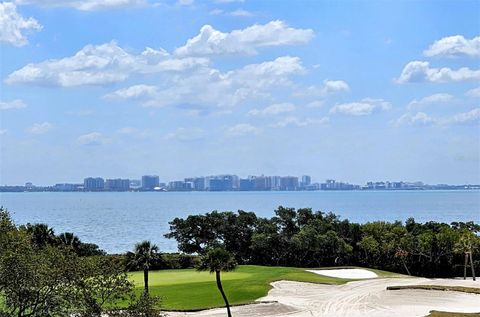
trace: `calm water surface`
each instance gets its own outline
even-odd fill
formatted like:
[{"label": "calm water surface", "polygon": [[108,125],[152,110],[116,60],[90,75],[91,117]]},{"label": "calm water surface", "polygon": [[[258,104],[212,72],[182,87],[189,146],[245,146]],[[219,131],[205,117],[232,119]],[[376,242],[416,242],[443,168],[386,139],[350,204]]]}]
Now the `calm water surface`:
[{"label": "calm water surface", "polygon": [[174,218],[217,210],[239,210],[254,211],[260,216],[269,217],[273,215],[274,209],[280,205],[291,207],[308,207],[326,212],[330,211],[356,222],[364,222],[378,220],[405,220],[409,217],[413,217],[418,221],[436,220],[449,223],[453,221],[474,221],[480,224],[480,191],[341,191],[335,192],[318,191],[314,192],[178,192],[156,193],[152,192],[96,193],[0,193],[0,204],[12,212],[14,220],[19,224],[41,222],[49,224],[58,233],[69,231],[76,233],[83,241],[95,243],[108,252],[123,252],[132,248],[135,242],[147,239],[154,241],[164,251],[176,251],[176,242],[162,237],[169,229],[168,222]]}]

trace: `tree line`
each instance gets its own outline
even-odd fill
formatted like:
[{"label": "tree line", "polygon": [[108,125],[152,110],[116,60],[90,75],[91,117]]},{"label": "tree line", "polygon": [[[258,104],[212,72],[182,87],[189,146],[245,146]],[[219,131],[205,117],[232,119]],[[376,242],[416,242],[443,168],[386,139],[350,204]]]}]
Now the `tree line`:
[{"label": "tree line", "polygon": [[275,211],[275,216],[268,218],[257,217],[255,213],[240,210],[236,212],[221,212],[215,211],[201,215],[192,215],[185,218],[176,218],[170,222],[170,232],[164,236],[177,240],[179,250],[188,254],[204,254],[208,248],[220,245],[233,255],[239,264],[249,264],[275,266],[315,267],[344,265],[361,266],[426,277],[451,277],[466,274],[466,268],[474,276],[474,268],[480,264],[479,254],[475,252],[480,245],[480,225],[470,222],[455,222],[448,224],[431,221],[419,224],[412,218],[407,219],[405,223],[398,221],[392,222],[376,221],[362,224],[351,222],[332,213],[325,213],[307,208],[287,208],[279,206]]}]

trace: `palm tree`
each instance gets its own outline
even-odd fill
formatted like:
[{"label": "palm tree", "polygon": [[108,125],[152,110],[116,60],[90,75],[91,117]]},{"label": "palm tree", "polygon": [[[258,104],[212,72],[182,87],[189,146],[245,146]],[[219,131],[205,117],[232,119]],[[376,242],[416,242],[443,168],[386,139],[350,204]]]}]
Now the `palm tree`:
[{"label": "palm tree", "polygon": [[27,224],[26,226],[26,230],[31,236],[32,243],[39,247],[43,247],[47,245],[51,245],[55,244],[55,239],[56,239],[55,235],[54,230],[47,225],[45,224]]},{"label": "palm tree", "polygon": [[58,235],[58,239],[61,245],[69,246],[70,247],[76,252],[81,244],[81,242],[79,238],[73,233],[69,232],[65,232]]},{"label": "palm tree", "polygon": [[237,264],[233,255],[222,247],[215,247],[208,250],[201,258],[200,264],[197,269],[200,271],[204,271],[208,270],[216,275],[216,279],[217,287],[221,294],[224,300],[227,309],[228,317],[232,317],[228,300],[224,292],[221,281],[220,272],[224,271],[225,272],[234,270]]},{"label": "palm tree", "polygon": [[474,233],[470,231],[464,231],[460,237],[459,241],[455,244],[455,251],[458,253],[463,253],[465,258],[464,265],[464,279],[466,279],[467,271],[468,261],[470,258],[470,263],[472,275],[472,279],[475,281],[476,280],[474,263],[473,262],[473,250],[475,249],[478,242],[478,239]]},{"label": "palm tree", "polygon": [[395,257],[400,259],[408,275],[412,275],[411,274],[406,264],[406,263],[405,259],[408,257],[409,253],[408,251],[401,249],[397,249],[396,254],[395,252]]},{"label": "palm tree", "polygon": [[153,244],[149,241],[143,241],[136,244],[135,247],[134,252],[127,252],[128,265],[131,267],[138,267],[143,269],[144,273],[144,293],[148,294],[149,290],[148,286],[149,270],[154,261],[158,258],[158,252],[159,250],[157,246]]}]

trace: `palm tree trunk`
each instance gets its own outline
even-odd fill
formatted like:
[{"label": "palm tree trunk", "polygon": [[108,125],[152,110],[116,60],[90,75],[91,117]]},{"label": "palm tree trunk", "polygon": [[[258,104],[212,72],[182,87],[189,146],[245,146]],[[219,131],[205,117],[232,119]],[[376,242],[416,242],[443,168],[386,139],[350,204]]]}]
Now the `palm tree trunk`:
[{"label": "palm tree trunk", "polygon": [[145,294],[148,294],[149,292],[148,284],[149,272],[148,268],[144,268],[144,290]]},{"label": "palm tree trunk", "polygon": [[411,274],[406,264],[404,259],[402,257],[402,262],[405,269],[408,275],[411,276]]},{"label": "palm tree trunk", "polygon": [[468,259],[468,252],[465,252],[464,270],[464,280],[466,280],[467,273]]},{"label": "palm tree trunk", "polygon": [[216,271],[216,277],[217,287],[219,290],[223,298],[226,305],[228,316],[228,317],[232,317],[228,300],[224,292],[221,282],[220,275],[220,271]]},{"label": "palm tree trunk", "polygon": [[472,273],[473,282],[474,281],[476,280],[475,274],[475,270],[473,260],[472,252],[469,252],[470,257],[470,261]]}]

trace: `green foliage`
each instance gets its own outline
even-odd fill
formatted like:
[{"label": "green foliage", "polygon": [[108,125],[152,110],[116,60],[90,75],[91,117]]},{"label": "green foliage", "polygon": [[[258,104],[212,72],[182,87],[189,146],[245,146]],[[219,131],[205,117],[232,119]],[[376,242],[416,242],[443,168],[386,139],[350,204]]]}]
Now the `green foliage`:
[{"label": "green foliage", "polygon": [[211,273],[215,272],[219,272],[223,271],[226,272],[234,270],[237,264],[235,258],[230,252],[226,251],[224,247],[213,247],[208,249],[206,253],[201,257],[200,262],[198,269],[200,271],[210,271]]},{"label": "green foliage", "polygon": [[120,268],[104,257],[94,258],[78,257],[70,248],[49,246],[39,249],[29,244],[29,239],[24,239],[25,243],[16,245],[16,249],[8,251],[0,257],[0,290],[4,295],[5,303],[4,312],[18,317],[27,316],[65,316],[74,313],[78,316],[98,316],[108,308],[128,298],[133,290],[133,284],[128,280],[128,276]]},{"label": "green foliage", "polygon": [[84,243],[74,234],[70,232],[60,233],[57,238],[59,244],[71,247],[76,254],[80,256],[88,256],[105,255],[106,253],[102,250],[100,250],[96,244],[88,243]]},{"label": "green foliage", "polygon": [[19,227],[19,230],[25,232],[27,236],[29,236],[33,245],[37,248],[42,248],[48,246],[65,246],[71,249],[79,256],[88,256],[105,255],[106,253],[95,244],[82,242],[74,233],[67,232],[56,235],[55,234],[54,230],[47,225],[39,223],[33,224],[28,223],[28,224]]},{"label": "green foliage", "polygon": [[152,296],[147,293],[144,293],[136,299],[126,310],[122,312],[119,316],[132,317],[161,317],[166,316],[158,308],[161,302],[161,298],[158,296]]},{"label": "green foliage", "polygon": [[152,269],[180,269],[193,268],[199,265],[199,257],[182,253],[163,253],[161,256],[161,265],[157,266],[152,266]]},{"label": "green foliage", "polygon": [[144,273],[144,292],[147,293],[149,292],[149,271],[152,264],[158,261],[159,255],[157,246],[153,244],[149,241],[143,241],[136,244],[134,252],[127,252],[127,265],[130,267],[137,267],[143,269]]},{"label": "green foliage", "polygon": [[54,230],[45,224],[32,224],[34,225],[28,223],[23,229],[31,238],[31,242],[37,247],[45,247],[48,245],[52,246],[58,244],[58,237],[55,236]]},{"label": "green foliage", "polygon": [[0,290],[2,297],[2,302],[0,306],[0,316],[35,317],[62,317],[66,316],[93,317],[100,317],[102,313],[114,309],[116,305],[122,304],[133,295],[133,284],[129,281],[122,262],[117,261],[113,258],[102,256],[92,257],[80,256],[78,251],[82,244],[74,235],[63,235],[62,238],[68,238],[71,243],[59,243],[60,239],[54,235],[53,230],[43,225],[30,225],[17,228],[6,211],[0,208]]},{"label": "green foliage", "polygon": [[135,247],[134,252],[127,252],[127,262],[129,267],[140,269],[149,269],[154,262],[158,259],[159,255],[158,251],[159,251],[157,246],[153,244],[149,241],[143,241],[136,244]]},{"label": "green foliage", "polygon": [[[398,221],[393,223],[380,221],[363,224],[351,223],[347,220],[342,220],[336,215],[331,213],[315,212],[308,208],[295,209],[280,206],[275,212],[275,216],[271,218],[256,218],[254,214],[241,211],[237,213],[216,211],[202,215],[189,216],[185,219],[176,218],[170,224],[170,233],[165,237],[177,239],[179,250],[188,253],[204,254],[210,247],[222,244],[228,252],[232,253],[239,264],[276,265],[306,267],[342,265],[357,265],[377,268],[421,276],[438,277],[459,275],[463,259],[456,249],[479,245],[480,226],[472,222],[455,222],[450,225],[431,221],[423,224],[415,222],[413,218],[408,219],[404,224]],[[473,258],[474,266],[480,265],[480,256],[474,251]]]},{"label": "green foliage", "polygon": [[203,215],[193,215],[189,216],[185,219],[176,218],[170,222],[170,233],[164,235],[168,238],[173,238],[177,240],[179,250],[188,254],[196,253],[200,254],[204,253],[207,248],[220,244],[225,245],[227,250],[235,250],[235,256],[238,263],[246,263],[250,261],[251,252],[249,248],[257,220],[256,216],[253,212],[238,211],[237,213],[229,212],[220,212],[214,211]]},{"label": "green foliage", "polygon": [[76,256],[70,251],[53,247],[46,247],[41,250],[37,250],[27,243],[18,243],[15,250],[8,250],[0,259],[0,289],[5,297],[5,312],[19,317],[24,316],[65,316],[74,310],[74,297],[72,291],[77,277],[72,268],[77,267]]},{"label": "green foliage", "polygon": [[132,296],[133,284],[128,278],[128,274],[123,271],[123,266],[119,263],[108,257],[89,257],[87,258],[81,258],[80,275],[83,277],[77,281],[74,291],[76,297],[80,302],[75,313],[80,316],[90,317],[99,316],[107,309],[116,306],[120,303],[128,299]]},{"label": "green foliage", "polygon": [[456,239],[454,250],[454,251],[458,253],[463,254],[467,252],[473,252],[477,250],[480,246],[480,241],[476,235],[472,232],[467,229],[463,229],[458,239]]}]

